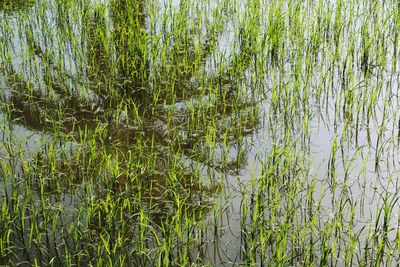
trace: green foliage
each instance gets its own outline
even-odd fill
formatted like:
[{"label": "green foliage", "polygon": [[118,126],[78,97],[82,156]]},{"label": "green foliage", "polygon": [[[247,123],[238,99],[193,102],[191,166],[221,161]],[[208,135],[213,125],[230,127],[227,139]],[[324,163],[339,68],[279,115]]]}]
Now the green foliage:
[{"label": "green foliage", "polygon": [[396,1],[250,0],[245,1],[215,0],[146,1],[142,0],[74,1],[43,0],[34,2],[0,1],[0,264],[44,266],[214,266],[218,265],[283,266],[393,265],[399,261],[398,184],[400,132],[398,90],[398,55],[399,5]]}]

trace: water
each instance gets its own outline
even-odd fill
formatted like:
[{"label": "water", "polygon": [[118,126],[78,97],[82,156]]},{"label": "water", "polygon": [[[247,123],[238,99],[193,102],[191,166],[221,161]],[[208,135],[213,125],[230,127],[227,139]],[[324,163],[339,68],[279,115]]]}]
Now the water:
[{"label": "water", "polygon": [[[254,178],[264,175],[263,167],[274,149],[282,149],[285,156],[293,156],[290,167],[297,172],[287,174],[297,187],[297,203],[289,204],[284,183],[275,196],[281,210],[292,204],[300,207],[296,216],[300,222],[317,218],[317,232],[323,232],[326,225],[334,224],[338,216],[344,216],[338,247],[346,248],[351,235],[360,235],[360,241],[356,248],[358,255],[362,255],[362,249],[369,241],[371,232],[381,233],[383,227],[382,210],[383,204],[391,201],[388,240],[396,241],[399,206],[397,198],[399,165],[398,156],[398,87],[399,65],[396,59],[398,48],[391,38],[392,28],[390,11],[394,9],[394,3],[380,6],[379,15],[374,15],[373,7],[356,2],[345,4],[342,23],[346,23],[339,35],[334,34],[335,20],[327,22],[306,18],[322,16],[329,17],[329,8],[320,2],[309,1],[298,7],[303,11],[298,19],[304,27],[297,29],[290,4],[279,7],[262,3],[260,9],[260,19],[265,31],[257,33],[257,38],[266,38],[260,53],[266,60],[264,68],[260,70],[245,65],[241,87],[261,86],[264,94],[259,101],[258,123],[249,125],[244,139],[232,140],[229,149],[220,144],[213,161],[206,155],[203,161],[192,160],[189,149],[179,154],[189,165],[198,164],[205,183],[218,176],[223,183],[221,192],[211,197],[219,206],[202,217],[201,222],[209,226],[205,246],[193,252],[216,265],[246,263],[243,256],[243,225],[251,225],[253,218],[243,216],[243,202],[251,203],[251,195],[258,190]],[[125,117],[133,116],[122,106],[115,110],[109,110],[101,90],[107,86],[103,76],[106,68],[116,63],[117,52],[115,47],[110,48],[113,54],[111,62],[102,61],[100,52],[93,66],[87,67],[84,59],[87,47],[99,45],[90,43],[85,34],[81,3],[71,5],[76,14],[58,18],[56,10],[63,7],[52,1],[40,3],[32,3],[1,13],[0,39],[4,45],[1,52],[0,65],[7,78],[13,75],[14,88],[10,88],[6,78],[0,79],[4,102],[13,102],[18,111],[13,113],[11,120],[13,134],[21,140],[27,140],[22,148],[25,160],[32,160],[38,148],[37,141],[44,131],[48,144],[53,137],[51,130],[57,117],[53,113],[60,108],[67,108],[60,132],[67,135],[72,133],[70,155],[84,143],[85,138],[72,135],[79,126],[93,132],[100,125],[107,129],[97,137],[109,146],[119,141],[122,154],[128,150],[130,142],[140,137],[150,141],[152,135],[158,145],[166,147],[166,137],[173,135],[168,128],[168,110],[172,110],[174,125],[179,128],[190,105],[209,105],[212,98],[206,95],[183,100],[166,98],[164,107],[153,106],[143,93],[135,94],[133,100],[144,103],[139,110],[144,127],[127,123]],[[234,3],[221,10],[218,1],[207,5],[199,3],[192,11],[194,18],[198,9],[205,8],[201,18],[206,22],[216,20],[214,12],[236,12],[240,18],[226,21],[216,45],[206,58],[204,74],[208,77],[219,72],[221,64],[232,62],[241,50],[238,40],[240,25],[246,22],[246,7],[239,3]],[[143,28],[156,34],[173,30],[172,14],[179,11],[179,1],[166,2],[154,3],[150,13],[153,19],[146,18]],[[24,82],[42,92],[50,89],[51,102],[38,102],[36,107],[29,106],[28,95],[14,93],[23,88]],[[107,30],[101,34],[110,34],[114,26],[106,1],[89,5],[105,13]],[[283,24],[281,39],[271,40],[280,20],[269,15],[274,8],[281,8]],[[245,151],[242,165],[217,167],[226,155],[234,162],[239,151]],[[153,69],[171,59],[163,59],[160,51],[148,68]],[[73,199],[71,191],[65,190],[65,199],[72,198],[65,206],[73,207],[80,201]],[[50,75],[56,83],[68,85],[66,93],[56,84],[49,85],[45,78]],[[158,42],[174,44],[174,37],[166,34]],[[229,127],[230,117],[217,121],[223,130]],[[161,109],[158,119],[144,115],[155,109]],[[196,94],[196,88],[183,87],[182,94]],[[316,200],[313,207],[307,207],[310,191]],[[336,265],[344,264],[343,252],[339,250]],[[278,223],[284,221],[284,214],[271,223],[280,231]],[[37,46],[36,55],[29,55],[28,45]],[[87,84],[99,83],[99,91],[92,91]],[[183,140],[186,133],[185,123],[178,135]],[[83,99],[93,106],[74,105]],[[339,1],[333,2],[330,8],[334,11]],[[68,39],[59,36],[63,28]],[[370,36],[368,45],[361,37]],[[70,25],[65,28],[65,21],[68,16]],[[166,25],[162,25],[165,16],[169,17]],[[47,68],[40,63],[45,61],[49,62]],[[307,230],[307,222],[299,224]],[[12,134],[3,132],[3,139]],[[40,114],[48,108],[50,114]],[[3,159],[8,159],[2,147]],[[273,254],[274,248],[270,247],[268,253]],[[377,40],[390,44],[376,44]],[[360,18],[351,18],[358,13]],[[321,28],[326,30],[324,37]]]}]

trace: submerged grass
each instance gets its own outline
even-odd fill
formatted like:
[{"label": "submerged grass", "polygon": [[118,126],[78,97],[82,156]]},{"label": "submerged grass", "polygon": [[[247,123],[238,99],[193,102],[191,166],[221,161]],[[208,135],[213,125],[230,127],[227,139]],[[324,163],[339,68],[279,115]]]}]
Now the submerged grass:
[{"label": "submerged grass", "polygon": [[398,95],[398,36],[400,7],[396,2],[263,0],[233,1],[220,0],[142,1],[113,0],[105,1],[38,1],[27,2],[0,0],[1,143],[0,148],[0,264],[10,265],[59,266],[188,266],[218,265],[281,266],[393,265],[399,261],[398,184],[399,106]]}]

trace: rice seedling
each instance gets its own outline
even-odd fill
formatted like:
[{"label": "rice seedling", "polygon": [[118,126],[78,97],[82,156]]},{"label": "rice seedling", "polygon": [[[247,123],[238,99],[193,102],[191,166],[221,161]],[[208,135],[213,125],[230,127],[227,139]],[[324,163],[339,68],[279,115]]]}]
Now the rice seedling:
[{"label": "rice seedling", "polygon": [[0,264],[40,266],[218,266],[222,265],[271,266],[312,266],[393,265],[399,261],[398,178],[399,169],[398,54],[399,5],[395,0],[386,2],[299,0],[282,1],[248,0],[244,1],[210,0],[145,1],[141,0],[0,1]]}]

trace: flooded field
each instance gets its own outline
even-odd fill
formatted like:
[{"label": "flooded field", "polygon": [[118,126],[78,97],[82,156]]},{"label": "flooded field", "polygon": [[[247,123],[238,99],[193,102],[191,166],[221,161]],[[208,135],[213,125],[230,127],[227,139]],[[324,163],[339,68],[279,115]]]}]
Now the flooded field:
[{"label": "flooded field", "polygon": [[397,1],[249,0],[64,0],[0,1],[0,265],[13,266],[371,266],[396,266],[400,260],[400,154],[399,47],[400,5]]}]

